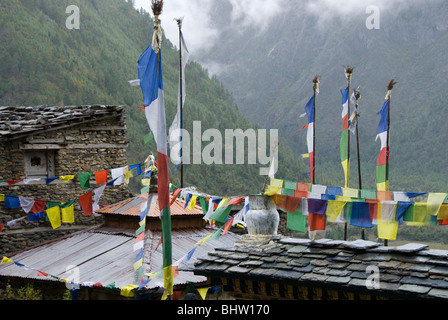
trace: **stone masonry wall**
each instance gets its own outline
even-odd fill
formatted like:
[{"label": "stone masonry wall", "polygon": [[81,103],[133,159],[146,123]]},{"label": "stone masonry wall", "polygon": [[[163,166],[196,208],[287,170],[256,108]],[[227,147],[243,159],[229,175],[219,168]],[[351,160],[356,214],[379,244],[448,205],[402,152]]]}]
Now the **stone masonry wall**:
[{"label": "stone masonry wall", "polygon": [[[35,146],[42,142],[42,146],[55,143],[43,143],[43,141],[56,141],[60,148],[54,150],[54,176],[75,175],[85,173],[92,173],[109,169],[127,166],[126,155],[127,142],[124,117],[119,116],[103,121],[97,121],[73,127],[38,134],[17,140],[9,141],[0,144],[0,180],[25,179],[24,156],[24,146],[31,144]],[[26,218],[21,220],[11,227],[4,227],[0,237],[0,255],[7,253],[14,252],[50,239],[88,227],[102,223],[102,217],[84,216],[78,201],[75,201],[75,224],[63,224],[60,228],[53,230],[49,222],[45,218],[37,222],[31,222]],[[94,175],[92,175],[90,189],[83,190],[77,178],[67,182],[56,180],[47,185],[43,182],[27,184],[19,183],[12,185],[5,183],[0,183],[0,194],[28,197],[50,201],[66,202],[76,198],[98,187],[95,183]],[[100,205],[106,205],[115,203],[130,197],[127,185],[117,186],[106,186],[100,201]],[[28,215],[21,208],[13,209],[5,209],[4,204],[0,202],[0,223],[11,221]],[[107,180],[111,180],[110,171]]]}]

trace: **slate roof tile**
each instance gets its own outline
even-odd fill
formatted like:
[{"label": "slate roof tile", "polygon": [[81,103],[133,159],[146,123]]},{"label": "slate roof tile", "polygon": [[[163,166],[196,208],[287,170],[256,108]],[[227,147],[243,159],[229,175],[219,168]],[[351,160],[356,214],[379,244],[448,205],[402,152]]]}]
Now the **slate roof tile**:
[{"label": "slate roof tile", "polygon": [[[326,239],[314,242],[306,239],[299,239],[278,237],[274,240],[260,245],[242,241],[231,248],[223,249],[216,249],[207,256],[197,260],[194,269],[197,274],[224,277],[229,273],[236,275],[243,279],[252,277],[264,281],[281,281],[299,285],[329,285],[333,288],[340,286],[341,291],[351,288],[358,290],[366,290],[367,294],[373,290],[377,290],[380,295],[385,293],[389,296],[429,298],[439,298],[448,299],[448,251],[428,249],[427,245],[411,244],[395,247],[385,247],[380,244],[369,241],[337,241]],[[368,271],[371,266],[378,266],[380,289],[368,289],[367,285],[372,274]]]}]

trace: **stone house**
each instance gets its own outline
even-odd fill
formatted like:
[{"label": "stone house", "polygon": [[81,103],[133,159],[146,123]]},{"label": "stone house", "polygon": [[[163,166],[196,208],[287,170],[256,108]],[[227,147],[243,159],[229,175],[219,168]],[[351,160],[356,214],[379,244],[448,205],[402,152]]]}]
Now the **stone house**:
[{"label": "stone house", "polygon": [[[76,198],[89,191],[82,188],[77,178],[78,174],[91,173],[108,170],[106,179],[111,180],[111,169],[127,166],[126,153],[128,142],[126,135],[125,106],[107,106],[97,105],[75,106],[62,106],[52,107],[43,105],[31,107],[14,107],[6,106],[0,107],[0,181],[0,194],[33,198],[47,201],[63,203]],[[54,231],[46,218],[34,223],[25,218],[11,226],[4,226],[0,233],[1,253],[12,252],[74,231],[101,222],[101,218],[93,215],[87,217],[83,215],[79,204],[75,203],[75,222],[63,225]],[[100,201],[100,205],[114,203],[129,197],[128,187],[124,184],[105,188]],[[8,209],[0,202],[0,225],[27,216],[22,208]],[[57,179],[58,176],[72,176],[76,178],[66,181]],[[90,180],[91,189],[97,187],[94,174]]]}]

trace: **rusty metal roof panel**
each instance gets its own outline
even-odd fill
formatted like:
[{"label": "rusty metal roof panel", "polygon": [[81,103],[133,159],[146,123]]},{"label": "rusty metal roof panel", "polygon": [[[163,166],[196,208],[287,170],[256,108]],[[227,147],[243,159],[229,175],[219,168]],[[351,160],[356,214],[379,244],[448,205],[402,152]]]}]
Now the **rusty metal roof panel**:
[{"label": "rusty metal roof panel", "polygon": [[[138,196],[128,199],[103,208],[96,211],[97,213],[102,214],[114,214],[123,215],[140,216],[141,212],[140,206],[147,200],[147,193],[146,195]],[[181,215],[203,215],[202,208],[196,204],[192,211],[191,209],[185,208],[185,202],[178,198],[177,198],[170,207],[171,213],[172,216]],[[159,217],[160,213],[158,202],[158,198],[156,194],[155,194],[151,202],[150,209],[147,216],[152,217]]]}]

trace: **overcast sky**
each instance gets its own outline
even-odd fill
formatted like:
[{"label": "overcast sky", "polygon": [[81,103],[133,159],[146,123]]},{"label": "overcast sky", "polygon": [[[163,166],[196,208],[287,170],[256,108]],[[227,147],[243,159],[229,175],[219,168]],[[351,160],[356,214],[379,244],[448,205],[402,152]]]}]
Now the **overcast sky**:
[{"label": "overcast sky", "polygon": [[[166,37],[177,47],[178,41],[178,27],[175,18],[184,17],[183,27],[184,37],[190,52],[194,55],[194,52],[200,48],[206,48],[219,38],[219,31],[211,27],[210,14],[211,7],[218,1],[228,1],[233,6],[230,24],[237,21],[240,30],[249,25],[256,26],[259,30],[267,27],[275,18],[286,10],[294,10],[294,4],[298,1],[307,1],[306,9],[309,13],[317,16],[322,23],[337,17],[356,14],[366,15],[366,8],[372,4],[383,10],[399,11],[411,3],[419,3],[423,5],[428,1],[447,1],[445,0],[309,0],[226,0],[165,0],[164,8],[161,18]],[[137,8],[142,7],[152,15],[151,0],[134,0]]]},{"label": "overcast sky", "polygon": [[[219,31],[211,27],[210,15],[209,15],[211,7],[217,0],[167,0],[164,4],[164,9],[161,18],[166,37],[177,47],[178,41],[178,27],[175,18],[184,17],[182,29],[184,34],[184,37],[190,52],[193,53],[197,50],[208,46],[218,39]],[[228,0],[232,5],[232,21],[244,21],[238,27],[243,28],[248,25],[256,25],[260,28],[264,28],[283,10],[280,3],[288,0],[273,0],[269,1],[263,0]],[[135,0],[135,6],[138,8],[142,7],[152,15],[150,0]]]}]

